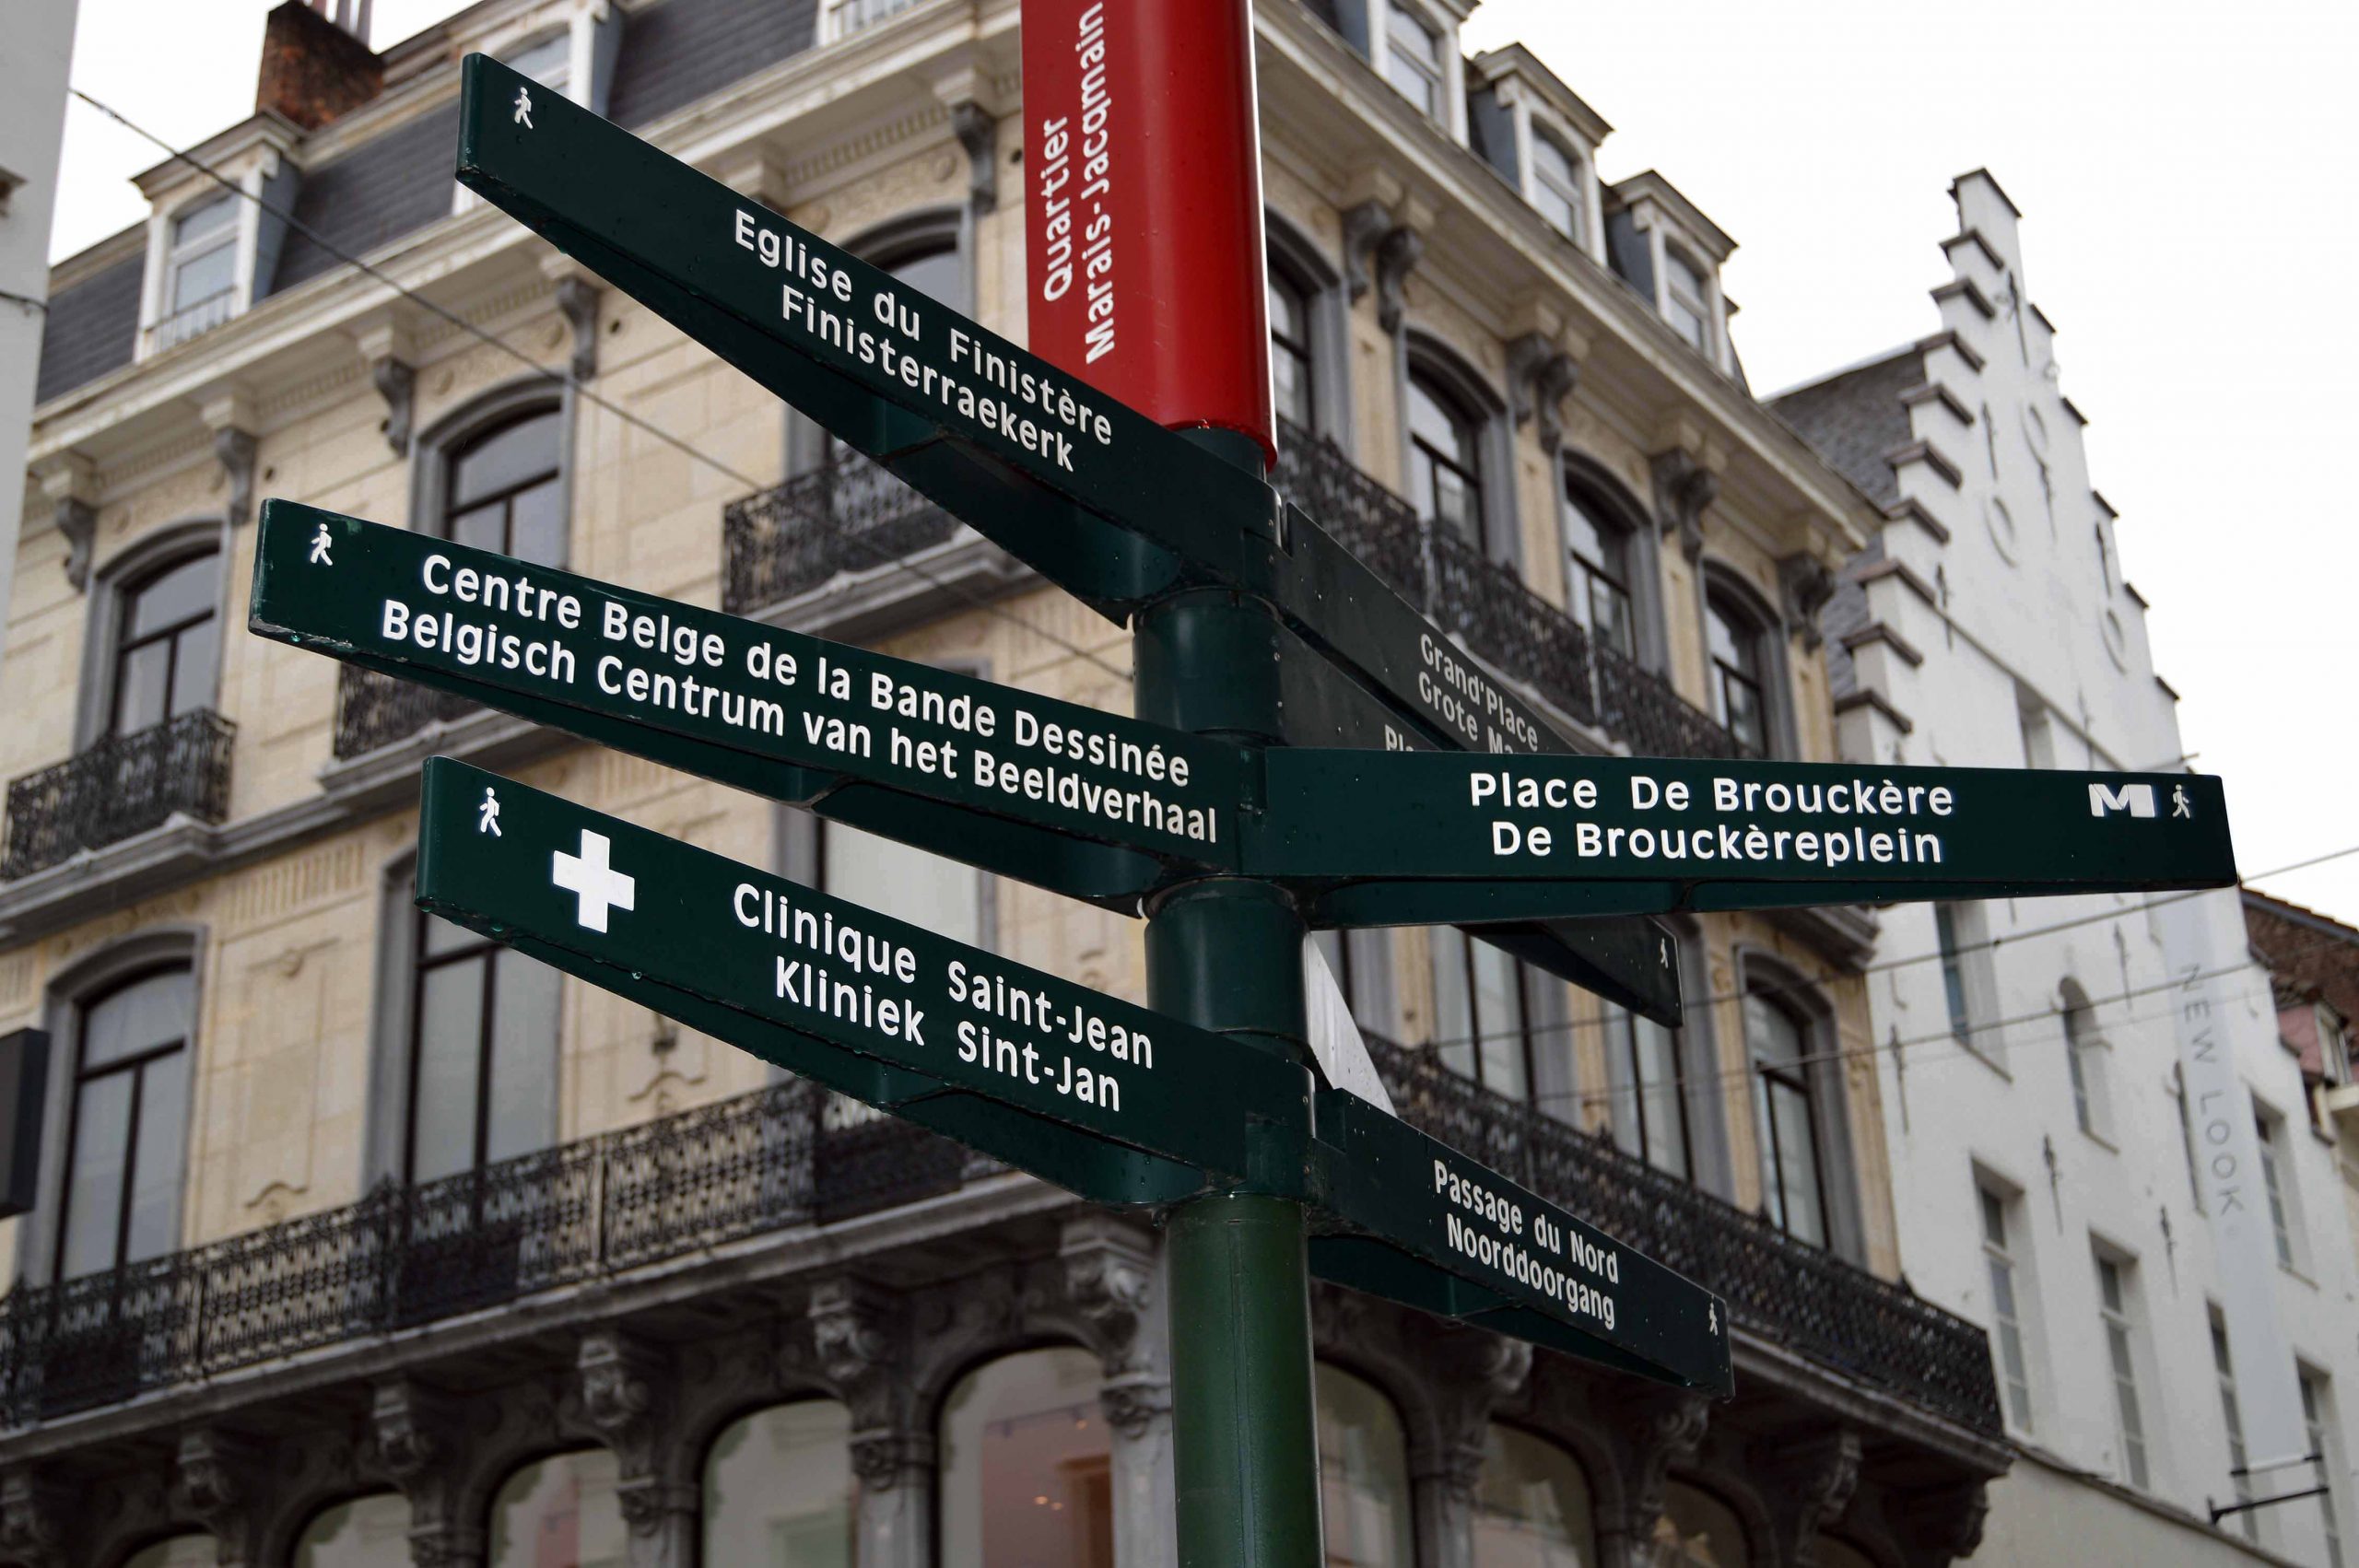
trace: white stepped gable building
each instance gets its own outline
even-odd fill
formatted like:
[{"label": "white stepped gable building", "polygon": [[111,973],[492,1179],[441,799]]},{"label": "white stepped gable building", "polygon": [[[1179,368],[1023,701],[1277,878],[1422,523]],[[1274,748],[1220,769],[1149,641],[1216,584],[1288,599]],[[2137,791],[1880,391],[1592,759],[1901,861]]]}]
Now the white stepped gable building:
[{"label": "white stepped gable building", "polygon": [[[2023,1457],[1993,1492],[1980,1561],[2114,1562],[2344,1562],[2353,1518],[2353,1262],[2341,1218],[2333,1121],[2314,1115],[2298,1058],[2281,1044],[2267,973],[2251,961],[2233,892],[2176,901],[2118,896],[1895,907],[1884,912],[1870,989],[1905,1274],[1919,1293],[1989,1328],[2008,1430]],[[1918,343],[1773,399],[1773,406],[1884,508],[1889,522],[1822,612],[1843,754],[1854,760],[1955,766],[2149,769],[2182,766],[2173,693],[2153,671],[2141,597],[2123,576],[2112,509],[2089,484],[2078,411],[2060,389],[2052,325],[2025,293],[2016,209],[1990,175],[1978,170],[1954,184],[1959,231],[1942,242],[1954,275],[1932,292],[1942,330]],[[2223,1266],[2201,1194],[2178,1033],[2185,999],[2169,977],[2198,963],[2257,1126],[2250,1197],[2266,1227],[2259,1299],[2289,1365],[2236,1365],[2232,1283],[2254,1273]],[[2236,1477],[2273,1398],[2294,1443],[2322,1449],[2330,1494],[2210,1519],[2212,1507],[2318,1485],[2312,1466]],[[2166,959],[2163,931],[2178,920],[2189,948]]]}]

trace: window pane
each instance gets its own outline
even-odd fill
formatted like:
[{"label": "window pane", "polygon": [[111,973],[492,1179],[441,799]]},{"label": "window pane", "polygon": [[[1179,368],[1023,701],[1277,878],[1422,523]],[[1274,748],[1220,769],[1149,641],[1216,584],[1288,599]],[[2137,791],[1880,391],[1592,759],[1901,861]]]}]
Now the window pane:
[{"label": "window pane", "polygon": [[479,943],[485,940],[467,929],[431,915],[420,914],[424,953],[428,956],[436,956]]},{"label": "window pane", "polygon": [[1434,927],[1429,933],[1434,1000],[1433,1038],[1444,1067],[1469,1078],[1475,1076],[1474,1018],[1467,975],[1469,938],[1453,927]]},{"label": "window pane", "polygon": [[1474,438],[1471,422],[1455,414],[1451,404],[1422,378],[1413,376],[1408,384],[1410,434],[1414,439],[1421,440],[1440,453],[1471,467],[1474,453]]},{"label": "window pane", "polygon": [[449,504],[454,508],[464,507],[557,470],[558,456],[558,412],[553,409],[515,421],[474,443],[452,460]]},{"label": "window pane", "polygon": [[1750,1561],[1743,1527],[1734,1512],[1714,1496],[1675,1480],[1665,1484],[1664,1511],[1655,1526],[1652,1554],[1645,1559],[1649,1568],[1748,1568]]},{"label": "window pane", "polygon": [[176,248],[205,236],[220,232],[230,227],[235,217],[235,197],[227,193],[187,209],[175,218],[173,242]]},{"label": "window pane", "polygon": [[411,1179],[421,1183],[471,1168],[474,1163],[484,983],[488,958],[479,957],[451,961],[430,969],[422,977],[416,1028],[417,1064],[414,1094]]},{"label": "window pane", "polygon": [[555,1126],[555,1054],[559,976],[557,970],[513,950],[502,948],[496,954],[487,1161],[497,1161],[543,1148]]},{"label": "window pane", "polygon": [[505,552],[525,561],[550,566],[562,565],[566,556],[568,524],[562,508],[562,485],[554,475],[516,494],[510,502],[510,538]]},{"label": "window pane", "polygon": [[125,1159],[129,1145],[133,1072],[120,1071],[79,1084],[76,1097],[72,1164],[66,1177],[59,1273],[71,1278],[109,1269],[115,1264]]},{"label": "window pane", "polygon": [[1594,1561],[1590,1491],[1579,1463],[1566,1451],[1536,1436],[1496,1424],[1489,1427],[1475,1504],[1473,1561],[1475,1568],[1588,1568]]},{"label": "window pane", "polygon": [[763,1568],[852,1568],[857,1490],[850,1463],[851,1417],[847,1407],[830,1400],[805,1400],[757,1411],[726,1428],[710,1447],[703,1472],[702,1562]]},{"label": "window pane", "polygon": [[1113,1567],[1110,1439],[1098,1406],[1101,1369],[1094,1354],[1070,1347],[1025,1352],[993,1361],[961,1381],[944,1406],[941,1429],[944,1481],[940,1511],[944,1535],[940,1562],[980,1568]]},{"label": "window pane", "polygon": [[1723,601],[1716,597],[1707,601],[1707,626],[1708,649],[1715,661],[1748,676],[1759,675],[1759,636],[1749,621]]},{"label": "window pane", "polygon": [[169,704],[170,718],[212,707],[216,693],[218,649],[217,622],[209,619],[181,633],[173,639],[176,647]]},{"label": "window pane", "polygon": [[143,645],[123,654],[117,663],[113,732],[119,735],[132,734],[160,722],[167,715],[171,650],[170,638]]},{"label": "window pane", "polygon": [[234,287],[237,252],[233,243],[221,242],[174,264],[170,310],[184,310],[229,291]]},{"label": "window pane", "polygon": [[387,1492],[361,1497],[328,1509],[314,1517],[296,1548],[292,1568],[412,1568],[408,1537],[413,1516],[407,1499],[398,1493]]},{"label": "window pane", "polygon": [[946,858],[831,821],[821,827],[824,889],[959,942],[981,945],[982,873]]},{"label": "window pane", "polygon": [[495,500],[452,515],[449,521],[448,537],[460,544],[506,554],[505,533],[508,510],[505,501]]},{"label": "window pane", "polygon": [[218,556],[208,553],[169,569],[135,591],[125,620],[126,638],[135,639],[151,632],[200,615],[213,614],[217,608]]},{"label": "window pane", "polygon": [[557,1456],[519,1469],[503,1485],[493,1502],[487,1568],[623,1568],[629,1555],[617,1494],[618,1464],[611,1449],[596,1448]]},{"label": "window pane", "polygon": [[965,293],[963,266],[956,246],[911,252],[882,263],[882,269],[902,283],[937,302],[957,306]]},{"label": "window pane", "polygon": [[1436,67],[1439,64],[1438,39],[1432,29],[1408,8],[1395,1],[1389,7],[1388,31],[1393,42],[1418,63]]},{"label": "window pane", "polygon": [[1414,1562],[1405,1445],[1398,1414],[1386,1396],[1361,1379],[1320,1362],[1314,1368],[1319,1457],[1321,1479],[1327,1568],[1410,1568]]},{"label": "window pane", "polygon": [[81,1060],[84,1071],[187,1038],[194,1012],[194,977],[185,968],[158,972],[111,992],[84,1012]]},{"label": "window pane", "polygon": [[1785,1084],[1772,1083],[1769,1096],[1777,1134],[1781,1189],[1781,1210],[1786,1228],[1797,1237],[1815,1245],[1824,1245],[1826,1237],[1818,1186],[1818,1162],[1813,1122],[1809,1099],[1804,1094]]},{"label": "window pane", "polygon": [[158,1257],[173,1250],[179,1241],[181,1181],[186,1137],[189,1053],[182,1048],[155,1059],[138,1069],[141,1083],[125,1259],[131,1261]]},{"label": "window pane", "polygon": [[1478,1026],[1481,1032],[1482,1080],[1487,1088],[1518,1100],[1529,1098],[1524,1048],[1524,1010],[1516,959],[1489,942],[1475,941],[1472,944]]},{"label": "window pane", "polygon": [[1684,1107],[1677,1066],[1678,1035],[1649,1020],[1633,1017],[1631,1023],[1641,1094],[1640,1107],[1646,1129],[1646,1157],[1656,1166],[1684,1179],[1689,1175],[1684,1121]]},{"label": "window pane", "polygon": [[1755,1059],[1778,1066],[1800,1065],[1804,1050],[1803,1033],[1798,1021],[1766,996],[1755,991],[1747,995],[1743,1005],[1747,1043]]}]

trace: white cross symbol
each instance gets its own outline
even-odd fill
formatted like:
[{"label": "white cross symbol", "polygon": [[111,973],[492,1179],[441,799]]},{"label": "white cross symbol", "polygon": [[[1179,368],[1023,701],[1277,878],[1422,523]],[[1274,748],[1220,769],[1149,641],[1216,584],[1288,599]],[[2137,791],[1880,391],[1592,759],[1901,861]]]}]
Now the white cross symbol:
[{"label": "white cross symbol", "polygon": [[608,908],[634,909],[635,878],[611,869],[608,858],[610,841],[603,835],[585,829],[581,833],[581,853],[579,857],[560,851],[553,852],[552,878],[556,886],[577,894],[579,924],[603,933],[608,930]]}]

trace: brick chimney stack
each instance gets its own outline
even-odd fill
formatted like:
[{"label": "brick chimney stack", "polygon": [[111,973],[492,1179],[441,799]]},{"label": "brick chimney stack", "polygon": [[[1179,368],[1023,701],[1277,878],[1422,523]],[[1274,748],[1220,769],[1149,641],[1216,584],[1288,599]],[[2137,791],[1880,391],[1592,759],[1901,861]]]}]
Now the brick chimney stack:
[{"label": "brick chimney stack", "polygon": [[269,13],[257,86],[256,111],[273,111],[304,130],[314,130],[376,97],[382,88],[383,64],[365,41],[370,20],[368,0],[336,0],[334,19],[327,13],[328,1],[285,0]]}]

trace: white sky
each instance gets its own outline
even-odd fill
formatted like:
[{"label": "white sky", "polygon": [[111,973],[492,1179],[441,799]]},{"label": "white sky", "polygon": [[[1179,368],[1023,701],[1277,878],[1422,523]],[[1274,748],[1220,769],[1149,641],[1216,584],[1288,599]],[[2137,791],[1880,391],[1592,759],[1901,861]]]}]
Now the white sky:
[{"label": "white sky", "polygon": [[[1678,6],[1489,0],[1468,25],[1468,53],[1520,39],[1618,128],[1601,156],[1608,180],[1656,167],[1741,242],[1725,284],[1743,309],[1734,334],[1755,387],[1773,391],[1935,330],[1927,289],[1948,275],[1936,242],[1953,229],[1949,179],[1987,165],[2024,211],[2027,291],[2057,324],[2064,388],[2085,415],[2094,481],[2116,507],[2125,568],[2148,600],[2159,672],[2181,693],[2185,743],[2226,779],[2242,867],[2253,873],[2359,843],[2359,741],[2353,740],[2359,543],[2342,474],[2358,415],[2359,325],[2338,280],[2359,244],[2350,160],[2359,146],[2359,7],[2345,0],[2218,4],[2007,0],[1942,11],[1884,0],[1690,0]],[[74,84],[184,146],[250,113],[266,0],[81,0]],[[68,255],[142,216],[129,177],[159,160],[154,149],[79,103],[70,104],[52,256]],[[2279,895],[2359,920],[2359,857],[2263,882]],[[377,0],[375,39],[391,42],[460,7],[448,0]]]}]

